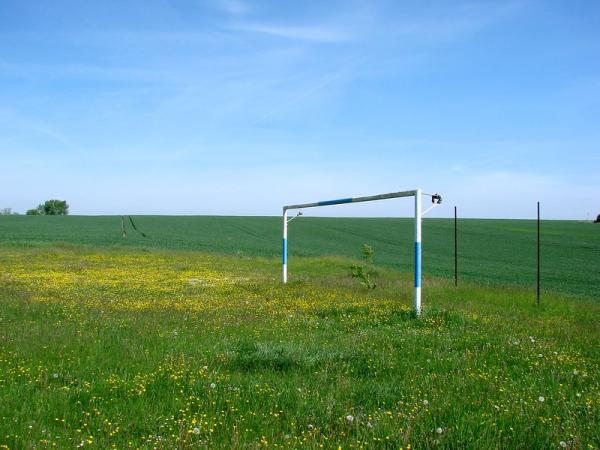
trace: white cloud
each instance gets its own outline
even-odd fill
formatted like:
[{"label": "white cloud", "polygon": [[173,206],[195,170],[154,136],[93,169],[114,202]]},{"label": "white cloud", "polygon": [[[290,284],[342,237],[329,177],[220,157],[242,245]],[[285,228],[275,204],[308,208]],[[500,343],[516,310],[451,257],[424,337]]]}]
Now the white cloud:
[{"label": "white cloud", "polygon": [[241,15],[247,13],[250,9],[248,4],[240,0],[218,0],[217,5],[220,9],[230,14],[237,15]]},{"label": "white cloud", "polygon": [[348,41],[352,38],[349,33],[331,27],[323,26],[300,26],[278,25],[255,23],[242,23],[231,26],[232,30],[265,34],[287,39],[320,42],[327,42],[331,43]]}]

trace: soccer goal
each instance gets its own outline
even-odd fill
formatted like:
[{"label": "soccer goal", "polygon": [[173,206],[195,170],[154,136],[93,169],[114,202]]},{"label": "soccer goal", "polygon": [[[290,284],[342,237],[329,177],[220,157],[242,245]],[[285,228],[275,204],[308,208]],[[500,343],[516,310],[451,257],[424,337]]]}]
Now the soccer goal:
[{"label": "soccer goal", "polygon": [[[288,223],[298,216],[288,219],[288,211],[308,208],[382,200],[404,197],[414,197],[414,300],[413,305],[414,311],[417,316],[421,314],[421,230],[422,218],[429,210],[442,203],[442,197],[438,194],[433,194],[423,193],[420,189],[354,198],[347,198],[309,203],[283,206],[283,237],[282,260],[282,277],[283,283],[287,283],[288,243]],[[431,197],[432,205],[424,211],[422,209],[422,196],[427,196]],[[300,211],[297,215],[302,215]]]}]

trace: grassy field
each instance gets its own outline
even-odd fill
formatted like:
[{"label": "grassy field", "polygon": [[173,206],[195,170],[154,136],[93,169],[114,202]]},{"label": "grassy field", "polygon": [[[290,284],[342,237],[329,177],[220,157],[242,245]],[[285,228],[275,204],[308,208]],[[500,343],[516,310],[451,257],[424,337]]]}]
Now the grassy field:
[{"label": "grassy field", "polygon": [[[424,317],[416,321],[410,313],[411,275],[380,269],[376,289],[367,291],[347,276],[349,260],[342,258],[295,258],[294,281],[285,287],[278,282],[279,262],[277,258],[226,256],[167,250],[93,249],[95,236],[90,236],[87,246],[0,245],[0,448],[343,448],[600,448],[600,303],[589,299],[566,299],[557,294],[546,294],[541,308],[534,307],[530,290],[463,283],[457,290],[448,279],[425,275]],[[271,237],[259,234],[256,239],[270,242]]]},{"label": "grassy field", "polygon": [[[149,237],[143,238],[130,228],[127,238],[121,236],[121,220],[120,216],[78,217],[42,217],[8,216],[0,218],[0,243],[17,247],[57,243],[83,244],[93,248],[107,247],[186,250],[253,257],[279,257],[281,250],[281,223],[278,217],[144,216],[135,218],[136,224]],[[413,265],[412,219],[311,218],[303,217],[290,223],[290,274],[293,279],[297,257],[333,255],[358,258],[362,243],[369,243],[375,250],[375,264],[409,273]],[[536,225],[534,221],[516,220],[483,220],[469,219],[460,221],[460,279],[481,284],[519,285],[535,290]],[[542,286],[544,290],[600,299],[600,225],[570,221],[543,221],[542,226]],[[425,274],[446,277],[453,277],[453,223],[446,219],[429,219],[424,221],[423,242],[423,269]]]}]

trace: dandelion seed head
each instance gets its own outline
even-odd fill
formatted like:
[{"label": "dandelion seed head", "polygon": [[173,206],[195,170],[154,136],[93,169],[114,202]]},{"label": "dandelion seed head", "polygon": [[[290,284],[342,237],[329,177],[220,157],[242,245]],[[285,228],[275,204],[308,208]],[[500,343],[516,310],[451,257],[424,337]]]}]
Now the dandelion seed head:
[{"label": "dandelion seed head", "polygon": [[214,382],[210,384],[210,388],[213,389],[217,388],[216,387],[216,382],[215,384]]},{"label": "dandelion seed head", "polygon": [[539,396],[538,399],[539,402],[543,402],[545,401],[545,397],[543,396]]},{"label": "dandelion seed head", "polygon": [[346,420],[350,423],[352,423],[354,421],[354,417],[353,416],[349,414],[349,415],[346,416]]},{"label": "dandelion seed head", "polygon": [[197,435],[200,434],[200,428],[196,427],[194,427],[192,431],[193,431],[193,433]]},{"label": "dandelion seed head", "polygon": [[441,434],[443,433],[443,429],[440,427],[436,428],[436,430],[437,434]]},{"label": "dandelion seed head", "polygon": [[559,443],[560,447],[565,448],[567,447],[567,443],[564,441],[560,441]]}]

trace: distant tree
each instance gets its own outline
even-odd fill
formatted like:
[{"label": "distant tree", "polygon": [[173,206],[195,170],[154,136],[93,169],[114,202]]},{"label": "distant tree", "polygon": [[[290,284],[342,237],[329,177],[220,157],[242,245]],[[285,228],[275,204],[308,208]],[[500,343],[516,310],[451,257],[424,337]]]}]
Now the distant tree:
[{"label": "distant tree", "polygon": [[600,214],[599,214],[596,219],[595,222],[596,223],[600,223]]},{"label": "distant tree", "polygon": [[43,205],[43,210],[45,215],[68,215],[69,211],[69,207],[66,201],[62,200],[52,199],[46,201]]},{"label": "distant tree", "polygon": [[40,204],[37,208],[27,210],[26,215],[67,215],[69,212],[69,207],[66,201],[62,200],[53,199],[47,200],[44,204]]}]

